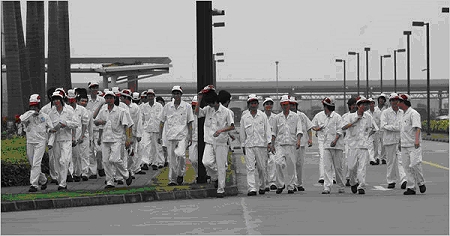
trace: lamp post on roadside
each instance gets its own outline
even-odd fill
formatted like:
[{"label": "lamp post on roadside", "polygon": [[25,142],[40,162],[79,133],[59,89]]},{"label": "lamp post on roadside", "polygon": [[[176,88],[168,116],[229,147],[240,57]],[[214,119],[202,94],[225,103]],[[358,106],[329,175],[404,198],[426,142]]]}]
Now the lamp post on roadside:
[{"label": "lamp post on roadside", "polygon": [[380,93],[383,93],[383,60],[381,59],[385,58],[389,58],[392,56],[390,55],[384,55],[380,56]]},{"label": "lamp post on roadside", "polygon": [[370,48],[369,47],[365,47],[364,49],[366,53],[366,97],[370,96],[369,95],[369,70],[368,57],[368,53],[370,50]]},{"label": "lamp post on roadside", "polygon": [[410,39],[411,31],[404,31],[403,34],[407,36],[407,49],[406,47],[407,53],[407,93],[410,94]]},{"label": "lamp post on roadside", "polygon": [[217,62],[224,62],[224,60],[222,59],[217,59],[216,61],[216,56],[224,56],[224,53],[222,52],[217,53],[213,54],[213,82],[214,86],[216,85],[217,75]]},{"label": "lamp post on roadside", "polygon": [[426,51],[427,65],[426,70],[427,68],[427,111],[428,115],[427,122],[427,135],[430,135],[430,87],[430,51],[429,28],[429,23],[417,21],[413,21],[412,24],[412,26],[418,26],[423,27],[421,26],[426,26]]},{"label": "lamp post on roadside", "polygon": [[359,73],[360,75],[359,68],[360,68],[359,63],[359,53],[357,52],[348,52],[348,55],[357,55],[357,96],[359,96],[360,92],[360,82]]},{"label": "lamp post on roadside", "polygon": [[278,67],[279,61],[275,61],[276,67],[276,91],[277,99],[279,99],[278,83]]},{"label": "lamp post on roadside", "polygon": [[339,62],[343,62],[343,67],[344,71],[343,75],[344,87],[344,110],[346,106],[346,61],[343,59],[337,59],[334,61]]},{"label": "lamp post on roadside", "polygon": [[394,91],[396,94],[397,90],[396,90],[397,88],[397,78],[396,63],[396,56],[397,52],[404,52],[407,50],[405,49],[396,49],[398,50],[394,50]]}]

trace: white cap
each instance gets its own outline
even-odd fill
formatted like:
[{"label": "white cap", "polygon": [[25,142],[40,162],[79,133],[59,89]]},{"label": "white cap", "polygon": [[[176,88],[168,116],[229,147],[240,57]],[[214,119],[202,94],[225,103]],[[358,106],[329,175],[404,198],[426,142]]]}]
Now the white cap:
[{"label": "white cap", "polygon": [[290,102],[290,96],[288,95],[282,95],[280,102],[280,104],[286,102]]},{"label": "white cap", "polygon": [[298,104],[297,99],[296,101],[295,97],[290,97],[290,103],[293,103]]},{"label": "white cap", "polygon": [[410,96],[407,94],[399,94],[399,99],[405,101],[411,102]]},{"label": "white cap", "polygon": [[115,94],[120,94],[120,92],[119,87],[112,87],[111,91]]},{"label": "white cap", "polygon": [[389,97],[389,100],[394,99],[399,99],[399,95],[396,93],[391,93]]},{"label": "white cap", "polygon": [[88,87],[90,88],[94,86],[99,86],[99,83],[97,82],[93,81],[88,83]]},{"label": "white cap", "polygon": [[335,100],[333,96],[329,97],[325,97],[322,101],[322,103],[327,105],[330,106],[335,106]]},{"label": "white cap", "polygon": [[249,94],[248,97],[247,102],[249,102],[253,100],[259,101],[258,100],[258,96],[257,98],[256,94]]},{"label": "white cap", "polygon": [[269,101],[273,103],[274,102],[272,98],[269,97],[265,98],[265,99],[263,103],[263,106],[266,102],[270,102]]},{"label": "white cap", "polygon": [[369,98],[368,101],[372,103],[372,102],[376,102],[372,99],[374,98]]},{"label": "white cap", "polygon": [[[149,95],[147,94],[153,93],[151,94],[156,95],[153,89],[148,89],[146,92],[147,97]],[[173,90],[172,89],[172,91],[173,91]]]},{"label": "white cap", "polygon": [[31,106],[34,105],[38,105],[40,102],[40,96],[37,94],[32,94],[30,97],[29,101],[29,105]]},{"label": "white cap", "polygon": [[143,91],[140,96],[142,97],[146,97],[148,92],[147,91]]},{"label": "white cap", "polygon": [[120,92],[121,96],[131,97],[130,98],[132,97],[132,93],[130,89],[123,89],[121,93]]},{"label": "white cap", "polygon": [[204,87],[200,92],[201,93],[206,93],[210,91],[210,90],[215,91],[215,89],[214,85],[208,85]]},{"label": "white cap", "polygon": [[60,97],[62,100],[63,96],[62,93],[61,95],[62,91],[56,91],[52,94],[52,98],[55,97]]},{"label": "white cap", "polygon": [[381,93],[378,97],[377,99],[381,98],[379,97],[385,97],[383,98],[387,99],[387,96],[383,93]]},{"label": "white cap", "polygon": [[172,92],[175,91],[181,91],[179,92],[183,93],[183,91],[181,87],[182,86],[175,85],[177,86],[173,86],[172,91]]},{"label": "white cap", "polygon": [[68,90],[67,94],[67,98],[71,99],[76,98],[75,90],[73,89],[69,89],[71,90]]},{"label": "white cap", "polygon": [[198,103],[198,97],[196,96],[194,96],[191,103],[193,105],[197,105]]},{"label": "white cap", "polygon": [[137,92],[133,92],[132,95],[132,100],[140,100],[140,94]]},{"label": "white cap", "polygon": [[368,102],[369,101],[366,97],[362,96],[358,96],[360,97],[357,97],[357,101],[356,103],[358,106],[359,103]]},{"label": "white cap", "polygon": [[104,97],[106,97],[108,95],[115,96],[114,92],[109,90],[107,92],[106,90]]},{"label": "white cap", "polygon": [[66,95],[66,93],[64,89],[62,88],[57,88],[56,87],[55,92],[60,92],[60,95],[63,97],[67,96]]}]

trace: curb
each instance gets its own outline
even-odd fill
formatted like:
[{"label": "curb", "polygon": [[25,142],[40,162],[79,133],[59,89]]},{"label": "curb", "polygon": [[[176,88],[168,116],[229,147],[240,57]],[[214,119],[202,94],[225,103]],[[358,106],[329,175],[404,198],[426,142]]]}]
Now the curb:
[{"label": "curb", "polygon": [[[187,199],[193,199],[212,198],[217,196],[216,189],[211,187],[210,189],[190,190],[183,190],[168,192],[164,192],[148,191],[134,194],[112,195],[88,197],[67,198],[53,199],[44,199],[24,201],[2,202],[1,205],[1,212],[24,211],[30,210],[51,209],[100,205],[102,205],[132,203],[157,201]],[[225,187],[225,196],[234,196],[238,195],[238,189],[235,185],[233,186]]]},{"label": "curb", "polygon": [[440,139],[434,138],[422,137],[422,140],[432,141],[443,142],[449,143],[449,140],[447,139]]}]

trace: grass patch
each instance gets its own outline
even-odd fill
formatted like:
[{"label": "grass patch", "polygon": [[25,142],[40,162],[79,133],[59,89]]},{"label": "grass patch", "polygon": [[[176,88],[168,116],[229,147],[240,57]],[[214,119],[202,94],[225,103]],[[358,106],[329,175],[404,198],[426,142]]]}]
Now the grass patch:
[{"label": "grass patch", "polygon": [[1,160],[7,162],[14,164],[23,164],[28,163],[28,160],[26,154],[26,138],[24,137],[14,137],[16,138],[1,140]]},{"label": "grass patch", "polygon": [[[432,133],[430,134],[432,139],[440,139],[449,140],[449,134],[441,133]],[[423,138],[428,137],[426,133],[427,132],[422,132],[422,136]]]}]

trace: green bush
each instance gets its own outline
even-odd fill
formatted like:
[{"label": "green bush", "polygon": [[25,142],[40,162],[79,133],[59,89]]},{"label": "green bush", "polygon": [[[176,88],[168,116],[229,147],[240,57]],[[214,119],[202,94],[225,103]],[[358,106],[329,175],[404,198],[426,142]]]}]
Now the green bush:
[{"label": "green bush", "polygon": [[[448,135],[449,129],[449,120],[430,120],[430,131],[434,133],[447,133]],[[427,130],[428,129],[427,120],[423,120],[425,121],[422,121],[422,128],[423,130]]]}]

